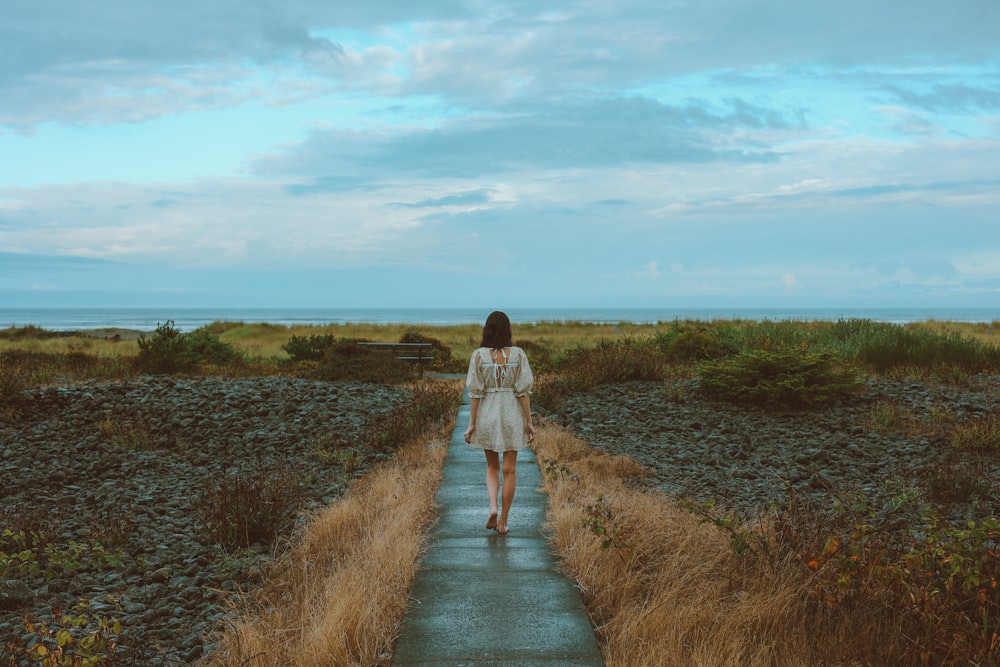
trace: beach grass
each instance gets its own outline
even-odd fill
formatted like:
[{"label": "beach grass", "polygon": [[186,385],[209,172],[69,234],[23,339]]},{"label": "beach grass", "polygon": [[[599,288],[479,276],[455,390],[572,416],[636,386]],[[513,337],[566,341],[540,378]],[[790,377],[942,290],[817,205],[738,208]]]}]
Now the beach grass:
[{"label": "beach grass", "polygon": [[[443,325],[351,323],[343,324],[285,326],[279,324],[218,321],[204,327],[251,360],[264,363],[287,360],[289,355],[281,348],[293,336],[331,335],[338,338],[396,342],[407,332],[414,331],[439,340],[451,349],[453,358],[465,360],[480,343],[481,324]],[[644,338],[686,327],[712,331],[729,330],[752,331],[763,323],[749,320],[720,320],[706,321],[686,320],[654,323],[594,323],[571,321],[545,321],[513,326],[515,343],[543,348],[555,357],[577,347],[592,347],[603,341],[624,338]],[[53,353],[81,352],[100,357],[136,356],[139,350],[136,340],[141,332],[109,329],[58,334],[29,325],[0,329],[0,351],[13,350]],[[927,320],[898,325],[902,329],[928,332],[944,336],[957,335],[1000,348],[1000,322],[970,323]],[[833,325],[828,322],[789,321],[765,323],[775,330],[823,330]]]},{"label": "beach grass", "polygon": [[[994,664],[1000,640],[994,619],[973,612],[978,586],[980,600],[991,598],[997,556],[939,539],[951,530],[932,526],[925,550],[916,546],[899,562],[877,544],[878,531],[868,524],[853,527],[857,551],[830,539],[828,528],[817,516],[763,513],[757,521],[742,524],[694,512],[670,495],[633,483],[643,470],[628,458],[593,450],[561,427],[541,424],[536,435],[536,450],[550,500],[548,519],[556,556],[581,589],[608,667],[713,665],[719,667]],[[944,586],[929,573],[939,565],[946,570],[952,560],[967,562],[965,579],[985,573],[985,584],[969,586],[946,576]],[[996,527],[957,531],[970,543],[994,544]],[[821,562],[806,559],[800,549],[803,535],[809,535]],[[864,594],[849,595],[860,586]]]},{"label": "beach grass", "polygon": [[269,572],[262,587],[240,601],[235,616],[227,622],[227,630],[217,638],[217,651],[200,663],[203,667],[258,666],[386,665],[406,605],[409,586],[417,566],[426,531],[434,515],[434,499],[446,453],[448,426],[400,449],[391,460],[377,467],[357,481],[345,497],[316,513]]}]

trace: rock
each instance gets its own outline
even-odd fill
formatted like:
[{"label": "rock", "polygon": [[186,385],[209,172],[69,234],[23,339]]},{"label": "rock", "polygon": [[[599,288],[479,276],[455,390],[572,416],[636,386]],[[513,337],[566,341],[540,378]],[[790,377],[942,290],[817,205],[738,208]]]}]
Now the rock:
[{"label": "rock", "polygon": [[0,580],[0,609],[15,609],[19,607],[24,606],[32,602],[33,596],[31,589],[23,581],[17,580]]},{"label": "rock", "polygon": [[[337,386],[298,378],[194,378],[177,381],[165,376],[144,376],[124,381],[98,381],[29,390],[17,418],[5,423],[0,452],[0,477],[2,484],[1,508],[45,507],[46,531],[56,544],[100,542],[108,554],[108,560],[84,555],[81,571],[57,571],[52,578],[13,582],[7,602],[0,602],[0,628],[22,628],[21,609],[41,619],[55,607],[70,611],[82,597],[94,602],[101,615],[121,619],[127,637],[145,637],[144,641],[122,646],[123,664],[185,664],[187,656],[206,656],[206,641],[230,609],[223,597],[206,591],[251,589],[250,571],[270,553],[268,547],[241,553],[242,568],[235,573],[223,550],[212,545],[194,508],[208,481],[217,479],[223,469],[239,470],[257,463],[289,465],[292,470],[311,473],[306,502],[320,503],[323,497],[341,495],[353,479],[339,466],[317,460],[307,443],[335,431],[347,441],[356,441],[369,417],[391,409],[405,399],[405,389],[349,383]],[[152,444],[135,449],[126,442],[111,448],[95,426],[103,418],[147,432]]]}]

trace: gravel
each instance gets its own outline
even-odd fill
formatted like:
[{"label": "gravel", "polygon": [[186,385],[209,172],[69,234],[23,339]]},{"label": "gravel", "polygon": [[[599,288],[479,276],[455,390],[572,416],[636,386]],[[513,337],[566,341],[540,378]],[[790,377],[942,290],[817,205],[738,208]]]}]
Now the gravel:
[{"label": "gravel", "polygon": [[385,455],[365,451],[365,464],[355,471],[318,453],[317,443],[355,446],[368,418],[404,402],[407,394],[403,389],[369,384],[329,383],[290,378],[221,379],[148,376],[121,382],[92,382],[27,391],[14,419],[0,425],[0,518],[45,526],[49,538],[60,545],[110,543],[119,535],[121,554],[111,562],[92,552],[81,569],[59,568],[50,577],[0,573],[0,663],[8,664],[9,641],[22,645],[29,637],[22,618],[26,614],[49,625],[84,600],[91,619],[116,617],[124,626],[117,655],[126,665],[189,665],[211,650],[211,635],[227,615],[227,601],[239,590],[253,586],[272,557],[271,548],[259,545],[244,549],[225,549],[212,542],[193,507],[209,483],[247,466],[288,467],[305,485],[303,513],[334,501],[364,468]]},{"label": "gravel", "polygon": [[[571,396],[549,416],[572,430],[588,444],[610,453],[627,455],[646,466],[649,485],[694,501],[718,501],[739,513],[752,514],[773,503],[783,503],[791,492],[819,500],[832,489],[857,489],[874,495],[889,489],[927,483],[928,477],[943,467],[969,466],[989,484],[1000,478],[999,457],[962,453],[951,446],[946,428],[877,429],[877,405],[892,405],[912,422],[931,426],[949,414],[959,421],[1000,411],[1000,376],[979,375],[962,387],[915,381],[870,380],[856,398],[830,407],[798,412],[772,412],[708,400],[699,394],[696,380],[687,381],[680,389],[682,400],[676,400],[678,388],[659,383],[630,383],[605,386],[595,391]],[[997,495],[973,505],[948,508],[956,519],[1000,515]]]}]

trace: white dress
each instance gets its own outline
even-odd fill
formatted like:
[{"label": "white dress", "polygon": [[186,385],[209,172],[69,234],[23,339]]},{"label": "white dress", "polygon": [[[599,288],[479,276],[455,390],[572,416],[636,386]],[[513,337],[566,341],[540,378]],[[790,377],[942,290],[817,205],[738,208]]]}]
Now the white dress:
[{"label": "white dress", "polygon": [[470,397],[481,399],[478,408],[476,426],[469,446],[500,452],[511,450],[522,450],[527,444],[524,428],[524,417],[518,398],[529,395],[533,385],[533,377],[525,351],[517,347],[507,347],[497,351],[497,363],[492,360],[490,348],[479,348],[471,355],[466,384]]}]

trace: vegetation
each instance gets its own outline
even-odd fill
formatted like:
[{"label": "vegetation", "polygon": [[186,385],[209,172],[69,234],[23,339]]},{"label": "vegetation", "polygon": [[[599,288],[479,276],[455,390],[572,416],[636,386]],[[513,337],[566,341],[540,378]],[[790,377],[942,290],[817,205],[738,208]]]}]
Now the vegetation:
[{"label": "vegetation", "polygon": [[273,544],[276,537],[289,530],[304,501],[304,478],[293,471],[292,467],[256,462],[240,466],[234,471],[217,478],[208,479],[194,504],[194,509],[210,539],[223,547],[234,548]]},{"label": "vegetation", "polygon": [[[239,615],[217,641],[218,650],[203,663],[211,667],[252,664],[264,666],[363,665],[384,664],[406,605],[407,595],[422,547],[424,533],[433,518],[435,496],[447,447],[443,433],[434,438],[427,430],[422,438],[415,438],[399,450],[394,458],[373,470],[355,484],[349,494],[312,517],[294,543],[270,571],[263,586],[242,600]],[[426,446],[430,436],[436,446]]]},{"label": "vegetation", "polygon": [[741,403],[755,404],[773,408],[803,408],[824,404],[850,396],[859,384],[855,373],[851,369],[837,366],[835,356],[830,352],[810,354],[794,350],[744,352],[722,360],[702,363],[698,368],[701,389],[706,395]]},{"label": "vegetation", "polygon": [[[924,472],[924,490],[902,489],[889,507],[849,488],[832,491],[825,505],[788,504],[749,522],[712,507],[682,507],[666,496],[642,492],[628,482],[642,471],[628,459],[598,456],[549,428],[538,435],[539,458],[547,472],[555,539],[588,600],[609,665],[669,664],[768,665],[827,664],[995,664],[1000,645],[998,594],[1000,529],[995,520],[955,524],[934,510],[935,503],[994,498],[999,488],[974,463],[943,458],[939,468]],[[516,327],[519,345],[527,349],[539,378],[535,398],[550,404],[571,392],[623,381],[662,382],[679,401],[690,386],[715,398],[772,408],[809,408],[851,396],[853,384],[864,374],[915,376],[959,383],[975,372],[1000,373],[1000,322],[980,327],[933,322],[901,326],[856,319],[837,322],[674,322],[652,325],[553,323]],[[307,640],[325,664],[375,664],[389,649],[430,509],[444,449],[422,447],[441,415],[454,413],[454,396],[437,385],[416,385],[413,402],[371,420],[361,442],[316,441],[314,452],[355,471],[371,450],[395,455],[342,499],[311,520],[246,606],[212,664],[241,664],[273,655],[273,664],[308,663],[300,644]],[[216,374],[289,374],[333,380],[409,382],[414,368],[356,345],[357,340],[432,342],[444,370],[461,373],[480,336],[480,325],[423,328],[356,325],[313,327],[218,323],[184,335],[167,322],[152,337],[96,339],[53,334],[34,327],[0,331],[0,420],[15,418],[24,391],[44,384],[90,378],[122,378],[145,372]],[[299,503],[297,475],[279,469],[269,476],[249,464],[202,490],[204,529],[223,545],[268,544],[289,533]],[[128,519],[106,517],[74,543],[53,543],[44,518],[20,508],[1,517],[0,569],[44,581],[47,572],[115,567]],[[922,419],[896,404],[874,405],[869,428],[932,437],[955,451],[997,456],[1000,416],[934,412]],[[20,650],[40,664],[84,664],[83,642],[102,648],[109,665],[119,629],[113,621],[79,610],[45,621],[29,620]],[[111,446],[145,449],[156,445],[141,419],[118,416],[94,422],[99,435]],[[60,649],[81,662],[51,662]],[[90,615],[87,629],[71,627],[75,620]]]},{"label": "vegetation", "polygon": [[240,355],[229,345],[220,341],[217,336],[204,330],[199,330],[186,334],[179,331],[171,320],[158,326],[151,339],[141,335],[138,340],[139,350],[137,365],[141,371],[155,373],[167,373],[188,372],[205,365],[223,367],[235,364],[241,361]]},{"label": "vegetation", "polygon": [[[858,493],[832,492],[825,504],[809,505],[798,498],[749,522],[709,506],[680,503],[666,494],[642,491],[629,481],[643,473],[633,462],[589,449],[565,431],[547,425],[540,429],[535,443],[551,499],[550,520],[558,553],[579,584],[596,625],[606,662],[617,667],[702,664],[727,665],[877,664],[882,665],[996,665],[1000,644],[1000,525],[995,519],[955,526],[939,518],[916,489],[902,489],[888,507]],[[915,512],[921,519],[911,523],[904,518]]]}]

